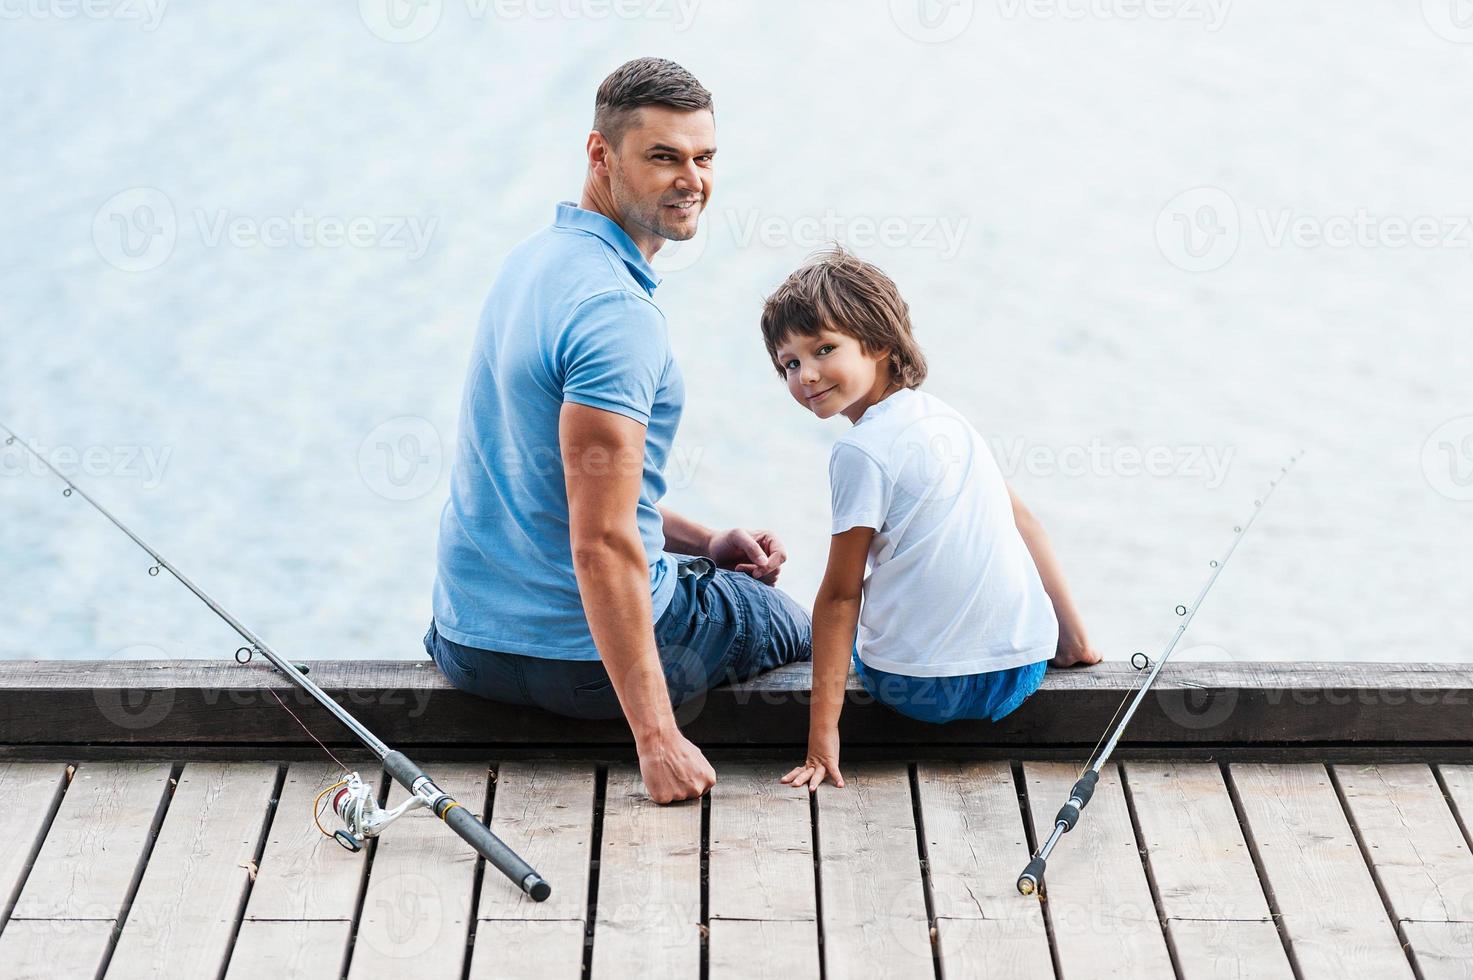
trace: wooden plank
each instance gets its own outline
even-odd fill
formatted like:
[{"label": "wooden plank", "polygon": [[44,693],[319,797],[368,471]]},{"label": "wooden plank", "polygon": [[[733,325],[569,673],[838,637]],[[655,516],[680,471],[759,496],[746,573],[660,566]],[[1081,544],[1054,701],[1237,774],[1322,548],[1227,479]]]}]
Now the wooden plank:
[{"label": "wooden plank", "polygon": [[755,977],[818,978],[820,969],[809,792],[780,784],[778,762],[722,765],[718,783],[711,789],[708,899],[710,976],[714,979]]},{"label": "wooden plank", "polygon": [[524,978],[539,980],[581,980],[585,927],[582,921],[545,919],[509,920],[479,920],[469,976],[470,980],[520,980]]},{"label": "wooden plank", "polygon": [[1219,767],[1212,763],[1165,763],[1129,762],[1123,767],[1165,919],[1273,921],[1265,896]]},{"label": "wooden plank", "polygon": [[0,960],[6,980],[56,980],[62,978],[95,976],[110,944],[115,923],[109,920],[13,920],[0,935]]},{"label": "wooden plank", "polygon": [[530,919],[586,922],[596,777],[595,766],[584,762],[516,762],[499,765],[491,829],[552,885],[552,895],[542,904],[533,901],[501,875],[488,874],[483,885],[478,916],[482,920],[515,920]]},{"label": "wooden plank", "polygon": [[1019,896],[1013,883],[1031,855],[1011,766],[1004,762],[956,763],[921,763],[916,771],[943,970],[952,975],[971,976],[1053,977],[1053,968],[1040,901]]},{"label": "wooden plank", "polygon": [[1447,790],[1450,806],[1460,823],[1465,834],[1473,829],[1473,765],[1443,764],[1438,766],[1438,772]]},{"label": "wooden plank", "polygon": [[1403,927],[1413,952],[1422,980],[1473,980],[1473,923],[1406,922]]},{"label": "wooden plank", "polygon": [[148,841],[156,816],[166,799],[172,767],[167,763],[88,763],[78,766],[12,916],[18,919],[89,919],[113,922],[118,918]]},{"label": "wooden plank", "polygon": [[223,969],[236,928],[278,773],[277,765],[261,763],[198,763],[185,766],[107,971],[108,980],[130,980],[134,978],[215,976]]},{"label": "wooden plank", "polygon": [[827,976],[831,978],[864,977],[911,977],[928,975],[934,970],[907,767],[901,764],[847,765],[846,788],[823,787],[818,790],[818,847],[821,873],[822,925]]},{"label": "wooden plank", "polygon": [[507,763],[499,765],[491,829],[552,884],[552,894],[546,902],[536,903],[500,875],[489,869],[483,881],[470,977],[531,976],[577,978],[582,971],[597,771],[592,764],[536,761]]},{"label": "wooden plank", "polygon": [[[1141,860],[1118,773],[1114,765],[1106,767],[1077,828],[1063,838],[1049,859],[1045,877],[1045,908],[1050,918],[1061,972],[1067,977],[1174,977],[1164,936]],[[1037,840],[1043,840],[1052,831],[1054,818],[1081,772],[1077,764],[1028,762],[1023,765],[1029,805]],[[1015,881],[1019,868],[1008,879]]]},{"label": "wooden plank", "polygon": [[1292,972],[1219,767],[1212,763],[1133,762],[1123,765],[1126,783],[1171,943],[1182,978],[1292,977]]},{"label": "wooden plank", "polygon": [[776,762],[722,764],[718,782],[710,791],[709,919],[816,922],[815,886],[809,793],[779,783],[781,765]]},{"label": "wooden plank", "polygon": [[59,795],[65,788],[69,777],[68,768],[63,762],[12,762],[0,764],[0,800],[6,801],[0,809],[0,839],[10,845],[0,851],[0,929],[5,925],[32,860],[41,844],[40,836],[46,828]]},{"label": "wooden plank", "polygon": [[[460,978],[465,960],[477,854],[426,809],[406,814],[378,838],[351,959],[349,978],[379,977],[411,968],[417,978]],[[441,787],[468,808],[480,812],[486,798],[489,769],[485,764],[446,764],[425,765]],[[393,808],[407,793],[396,783],[391,787],[386,805]]]},{"label": "wooden plank", "polygon": [[722,978],[747,980],[818,980],[820,974],[816,921],[766,921],[726,919],[710,921],[709,976],[715,980]]},{"label": "wooden plank", "polygon": [[[351,853],[319,831],[312,818],[316,796],[339,780],[343,772],[336,764],[293,763],[288,768],[268,839],[246,909],[245,920],[311,920],[352,922],[366,864],[366,855]],[[243,930],[236,949],[258,937],[269,940],[278,933],[272,930]],[[323,823],[330,831],[339,825],[335,814],[330,811],[330,796],[322,798]],[[362,773],[369,780],[383,779],[382,772],[372,768]]]},{"label": "wooden plank", "polygon": [[1182,979],[1203,978],[1210,980],[1259,980],[1263,978],[1282,978],[1288,980],[1294,977],[1279,933],[1273,921],[1208,920],[1173,919],[1167,922],[1167,930]]},{"label": "wooden plank", "polygon": [[610,767],[607,778],[592,966],[593,978],[624,977],[635,963],[642,978],[688,978],[698,975],[700,955],[700,868],[701,812],[699,800],[657,807],[645,794],[637,768],[625,765]]},{"label": "wooden plank", "polygon": [[1341,788],[1351,819],[1394,916],[1400,921],[1473,922],[1473,856],[1431,769],[1424,765],[1336,766],[1331,769]]},{"label": "wooden plank", "polygon": [[330,920],[275,921],[258,919],[243,922],[229,964],[226,980],[257,980],[266,976],[273,980],[313,980],[339,976],[346,954],[352,927],[351,921]]},{"label": "wooden plank", "polygon": [[1302,980],[1351,976],[1411,977],[1410,966],[1361,855],[1325,767],[1313,764],[1232,764],[1228,770],[1246,822],[1244,829],[1280,914],[1281,927],[1290,940],[1291,952]]},{"label": "wooden plank", "polygon": [[[1166,665],[1126,734],[1124,743],[1214,745],[1357,742],[1473,746],[1473,730],[1465,723],[1473,696],[1473,664],[1197,663]],[[295,726],[281,724],[280,694],[312,729],[333,734],[338,746],[352,743],[325,711],[265,664],[242,667],[227,660],[107,662],[12,661],[0,663],[0,743],[218,744],[244,741],[299,746],[305,739]],[[313,661],[312,677],[389,743],[411,748],[430,739],[437,745],[631,743],[630,731],[622,720],[573,721],[531,708],[502,706],[488,716],[483,700],[453,689],[429,660],[397,662]],[[1080,732],[1104,730],[1124,695],[1139,685],[1139,674],[1125,662],[1108,662],[1084,670],[1052,672],[1024,706],[998,724],[969,720],[936,727],[904,718],[876,702],[852,679],[842,726],[847,746],[915,744],[1033,746],[1043,743],[1080,744]],[[710,692],[686,733],[703,745],[802,744],[806,737],[810,667],[801,663]],[[157,691],[146,716],[131,714],[119,725],[119,697]]]},{"label": "wooden plank", "polygon": [[1006,922],[972,918],[937,918],[937,939],[944,975],[950,977],[1038,978],[1044,980],[1055,977],[1049,951],[1049,941],[1042,920],[1035,923],[1019,917]]}]

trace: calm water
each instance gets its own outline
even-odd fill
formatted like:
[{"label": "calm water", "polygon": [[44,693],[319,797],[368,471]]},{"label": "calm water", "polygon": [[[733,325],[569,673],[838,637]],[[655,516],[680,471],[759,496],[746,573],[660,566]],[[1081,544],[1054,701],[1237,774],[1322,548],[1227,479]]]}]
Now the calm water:
[{"label": "calm water", "polygon": [[[1159,18],[1131,18],[1124,2],[719,4],[648,0],[605,18],[594,1],[510,4],[434,0],[391,19],[378,4],[122,5],[70,18],[68,5],[30,0],[0,26],[3,235],[0,239],[0,420],[18,429],[280,651],[302,657],[420,658],[461,380],[477,311],[502,256],[577,191],[596,82],[625,58],[654,52],[681,60],[717,95],[719,180],[702,238],[667,255],[660,293],[690,392],[666,503],[707,523],[775,528],[792,552],[781,584],[809,603],[827,556],[826,450],[847,422],[819,423],[790,402],[766,361],[755,324],[762,296],[814,246],[835,237],[890,270],[906,295],[933,368],[928,389],[968,413],[1053,538],[1098,644],[1112,658],[1161,647],[1218,556],[1292,452],[1309,451],[1236,553],[1185,641],[1200,658],[1308,660],[1473,660],[1473,613],[1466,598],[1473,515],[1473,184],[1473,42],[1439,3],[1181,3]],[[0,458],[0,657],[228,656],[237,639],[133,545],[11,449]]]}]

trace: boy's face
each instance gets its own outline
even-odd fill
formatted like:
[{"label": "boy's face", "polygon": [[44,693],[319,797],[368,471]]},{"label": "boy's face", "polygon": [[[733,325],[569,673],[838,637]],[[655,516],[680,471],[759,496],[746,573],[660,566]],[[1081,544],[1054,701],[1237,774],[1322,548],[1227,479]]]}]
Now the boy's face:
[{"label": "boy's face", "polygon": [[823,328],[816,337],[789,335],[778,348],[778,359],[784,370],[789,391],[798,403],[824,420],[841,413],[853,423],[882,396],[890,383],[889,350],[885,349],[872,353],[865,351],[860,341],[850,335]]}]

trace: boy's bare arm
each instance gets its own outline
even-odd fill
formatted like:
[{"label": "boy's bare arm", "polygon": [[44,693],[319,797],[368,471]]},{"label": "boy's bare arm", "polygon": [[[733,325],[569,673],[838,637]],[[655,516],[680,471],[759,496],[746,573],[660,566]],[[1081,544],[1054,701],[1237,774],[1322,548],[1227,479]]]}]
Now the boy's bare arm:
[{"label": "boy's bare arm", "polygon": [[1059,625],[1059,642],[1056,654],[1052,661],[1055,666],[1089,665],[1100,662],[1102,656],[1090,646],[1081,617],[1068,588],[1060,565],[1043,527],[1009,485],[1009,493],[1016,525],[1035,563],[1044,587],[1052,602]]},{"label": "boy's bare arm", "polygon": [[812,694],[808,756],[804,764],[793,769],[781,780],[795,786],[807,784],[812,791],[827,778],[842,787],[844,783],[838,768],[839,745],[838,722],[843,706],[851,656],[860,612],[867,557],[874,528],[855,527],[832,537],[829,561],[813,610],[813,643]]}]

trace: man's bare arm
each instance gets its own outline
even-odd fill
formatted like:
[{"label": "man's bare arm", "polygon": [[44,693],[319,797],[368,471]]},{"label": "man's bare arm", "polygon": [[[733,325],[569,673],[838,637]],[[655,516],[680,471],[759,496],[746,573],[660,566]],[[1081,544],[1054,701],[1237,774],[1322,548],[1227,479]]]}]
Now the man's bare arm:
[{"label": "man's bare arm", "polygon": [[695,556],[710,557],[710,544],[713,532],[710,528],[704,526],[668,508],[662,506],[658,508],[662,516],[664,530],[666,551]]},{"label": "man's bare arm", "polygon": [[575,572],[588,626],[635,738],[647,791],[657,804],[696,797],[715,783],[714,772],[704,757],[677,729],[654,637],[649,570],[635,515],[642,483],[645,426],[620,414],[566,402],[560,412],[559,437],[569,508],[571,548]]}]

